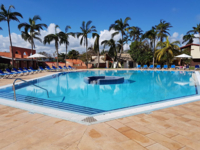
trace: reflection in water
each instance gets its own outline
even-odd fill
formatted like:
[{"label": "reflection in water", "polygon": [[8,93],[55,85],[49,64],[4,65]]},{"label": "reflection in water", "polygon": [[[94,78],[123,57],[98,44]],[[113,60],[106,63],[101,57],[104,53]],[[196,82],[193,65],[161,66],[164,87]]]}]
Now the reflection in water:
[{"label": "reflection in water", "polygon": [[[98,71],[92,71],[72,73],[62,74],[48,80],[37,83],[38,86],[45,87],[49,92],[50,98],[48,99],[59,102],[72,104],[94,108],[104,110],[111,110],[120,108],[125,107],[132,106],[154,102],[162,100],[174,98],[196,94],[196,90],[194,84],[194,80],[191,80],[192,76],[192,73],[183,71],[184,72],[170,71],[140,71],[142,70],[134,71],[105,71],[102,70]],[[125,78],[125,82],[123,84],[101,85],[85,84],[84,77],[93,76],[95,75],[98,76],[102,75],[109,76],[122,76]],[[46,92],[33,86],[29,86],[17,90],[17,94],[27,95],[47,99]],[[178,83],[189,83],[187,84],[176,84]]]}]

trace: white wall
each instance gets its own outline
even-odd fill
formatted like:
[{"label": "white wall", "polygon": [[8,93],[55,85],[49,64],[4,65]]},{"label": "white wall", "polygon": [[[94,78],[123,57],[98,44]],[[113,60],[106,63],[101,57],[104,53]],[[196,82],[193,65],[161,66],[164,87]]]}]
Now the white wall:
[{"label": "white wall", "polygon": [[192,45],[191,48],[191,55],[193,59],[198,58],[200,59],[200,53],[199,46]]}]

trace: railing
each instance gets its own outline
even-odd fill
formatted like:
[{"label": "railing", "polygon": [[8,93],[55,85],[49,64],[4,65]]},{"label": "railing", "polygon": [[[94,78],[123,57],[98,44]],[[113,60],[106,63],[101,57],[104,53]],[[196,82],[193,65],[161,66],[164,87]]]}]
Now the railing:
[{"label": "railing", "polygon": [[13,85],[14,97],[15,101],[17,101],[16,97],[15,84],[16,81],[19,80],[23,81],[29,84],[44,90],[47,92],[47,96],[49,99],[49,94],[47,89],[41,87],[30,83],[20,78],[16,78],[13,83]]}]

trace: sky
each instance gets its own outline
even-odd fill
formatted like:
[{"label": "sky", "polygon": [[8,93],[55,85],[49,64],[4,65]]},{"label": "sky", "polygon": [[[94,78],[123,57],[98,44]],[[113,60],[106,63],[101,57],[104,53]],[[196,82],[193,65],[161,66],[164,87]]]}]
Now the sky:
[{"label": "sky", "polygon": [[[80,27],[83,21],[87,21],[91,20],[100,35],[100,41],[111,39],[111,34],[115,31],[109,31],[109,26],[116,20],[121,18],[124,20],[127,16],[132,19],[128,22],[130,26],[139,26],[144,32],[151,29],[152,26],[158,25],[161,19],[165,20],[166,22],[170,22],[173,27],[169,31],[170,35],[169,39],[172,41],[179,40],[181,43],[183,35],[184,35],[195,26],[200,23],[200,12],[198,8],[200,5],[200,1],[194,0],[186,1],[188,0],[148,0],[56,0],[0,0],[0,4],[4,4],[7,10],[10,4],[15,6],[15,11],[19,12],[23,15],[23,19],[19,19],[21,23],[26,22],[35,15],[39,15],[42,19],[36,23],[44,23],[48,25],[47,29],[41,31],[41,38],[50,33],[54,33],[54,29],[55,25],[59,25],[60,29],[58,31],[63,31],[67,25],[71,26],[70,32],[80,32]],[[24,41],[21,37],[21,31],[19,31],[17,27],[19,23],[15,21],[11,21],[11,29],[13,45],[27,48],[31,48],[30,43]],[[4,30],[0,30],[0,51],[8,51],[9,49],[8,27],[6,22],[0,22],[0,26]],[[44,51],[51,54],[55,51],[55,46],[53,42],[49,45],[44,45],[36,40],[36,51],[39,52]],[[70,44],[68,50],[74,49],[79,51],[81,53],[85,51],[84,46],[80,45],[80,40],[76,38],[70,37]],[[90,33],[88,38],[89,46],[95,42]],[[65,46],[61,45],[59,48],[59,52],[65,52]],[[126,44],[123,48],[128,49],[130,45]],[[119,39],[121,35],[116,35],[115,40]],[[199,43],[196,38],[194,43]]]}]

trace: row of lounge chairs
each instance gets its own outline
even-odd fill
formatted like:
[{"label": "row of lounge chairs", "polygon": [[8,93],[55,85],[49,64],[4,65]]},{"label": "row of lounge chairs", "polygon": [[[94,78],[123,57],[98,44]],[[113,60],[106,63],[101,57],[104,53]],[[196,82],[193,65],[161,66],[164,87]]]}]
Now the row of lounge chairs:
[{"label": "row of lounge chairs", "polygon": [[6,72],[3,72],[0,68],[0,77],[3,78],[7,78],[11,77],[11,78],[13,77],[27,75],[31,74],[38,73],[45,71],[60,71],[69,70],[76,69],[70,66],[66,67],[67,66],[62,67],[60,66],[57,68],[53,66],[51,69],[49,66],[47,66],[44,68],[40,66],[39,69],[35,70],[31,67],[30,66],[28,70],[25,66],[24,69],[20,68],[17,69],[15,68],[14,67],[12,72],[9,68],[6,68]]},{"label": "row of lounge chairs", "polygon": [[[162,69],[161,66],[162,65],[157,65],[155,68],[154,65],[150,65],[149,67],[146,65],[145,64],[142,68],[141,65],[139,65],[135,68],[140,69]],[[164,65],[163,68],[164,69],[169,69],[168,67],[168,65]],[[171,65],[171,66],[170,70],[171,69],[175,69],[175,65]],[[188,67],[188,69],[189,69],[189,68]]]}]

